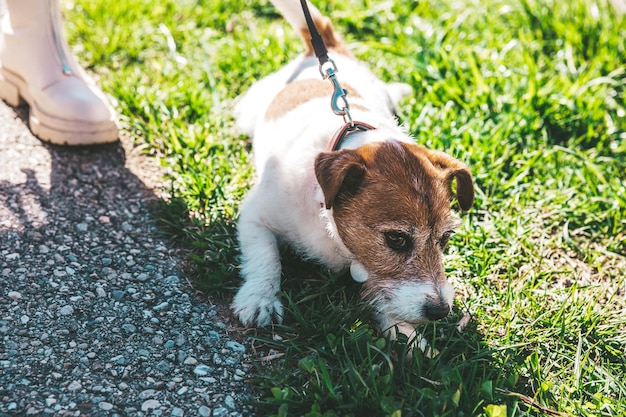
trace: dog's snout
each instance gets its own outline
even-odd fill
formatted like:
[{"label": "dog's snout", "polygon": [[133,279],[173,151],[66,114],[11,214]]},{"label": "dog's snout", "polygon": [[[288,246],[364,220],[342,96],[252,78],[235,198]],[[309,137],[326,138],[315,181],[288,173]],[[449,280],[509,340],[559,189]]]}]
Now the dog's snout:
[{"label": "dog's snout", "polygon": [[434,321],[442,319],[448,315],[450,311],[450,306],[446,303],[442,301],[433,301],[427,303],[424,307],[424,314],[427,319],[431,321]]}]

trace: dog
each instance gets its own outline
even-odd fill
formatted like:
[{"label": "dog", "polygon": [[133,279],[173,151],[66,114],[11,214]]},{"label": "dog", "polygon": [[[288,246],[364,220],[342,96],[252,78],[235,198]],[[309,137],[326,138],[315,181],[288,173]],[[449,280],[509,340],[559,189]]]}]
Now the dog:
[{"label": "dog", "polygon": [[[244,326],[260,326],[282,322],[283,307],[277,295],[281,285],[280,245],[289,245],[306,260],[315,261],[334,271],[349,269],[353,279],[362,283],[362,297],[371,307],[383,331],[396,338],[398,331],[411,338],[418,324],[443,318],[451,312],[454,290],[446,280],[443,264],[443,249],[460,222],[451,209],[453,196],[463,211],[473,206],[474,194],[472,174],[466,165],[445,153],[420,146],[396,120],[394,109],[399,100],[411,93],[411,86],[398,83],[385,83],[377,78],[364,63],[356,59],[329,20],[310,4],[311,16],[338,70],[338,82],[347,90],[351,114],[361,127],[346,133],[344,120],[328,109],[333,90],[332,82],[322,79],[310,40],[311,36],[298,0],[272,0],[273,4],[305,41],[306,52],[280,70],[256,82],[235,104],[234,112],[238,128],[252,139],[257,180],[242,202],[237,228],[241,255],[241,275],[244,281],[233,300],[232,309]],[[340,144],[328,145],[338,135]]]}]

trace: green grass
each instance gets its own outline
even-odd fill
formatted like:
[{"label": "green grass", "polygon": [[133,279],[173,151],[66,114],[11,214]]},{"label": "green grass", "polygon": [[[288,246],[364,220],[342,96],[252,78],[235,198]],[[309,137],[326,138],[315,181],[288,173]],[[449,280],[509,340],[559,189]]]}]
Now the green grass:
[{"label": "green grass", "polygon": [[[258,331],[251,342],[258,355],[254,383],[262,392],[256,404],[259,415],[294,416],[542,416],[555,412],[579,416],[626,416],[626,19],[615,16],[606,0],[447,0],[418,2],[316,1],[321,10],[329,12],[356,52],[382,79],[411,83],[415,93],[401,105],[399,116],[421,144],[445,151],[467,162],[476,177],[476,207],[463,216],[464,224],[450,244],[445,266],[457,292],[455,309],[448,319],[420,328],[437,355],[417,353],[405,362],[406,340],[391,342],[382,337],[358,297],[359,287],[345,274],[335,275],[286,253],[283,300],[288,312],[284,325]],[[228,299],[238,284],[235,223],[241,198],[254,180],[249,141],[234,130],[232,100],[259,77],[271,73],[301,51],[300,41],[266,1],[78,0],[66,11],[68,34],[80,61],[97,76],[101,87],[114,98],[126,132],[149,153],[161,157],[172,179],[171,198],[160,214],[171,238],[187,249],[196,267],[199,287]],[[460,333],[456,324],[467,310],[473,317],[468,327]]]}]

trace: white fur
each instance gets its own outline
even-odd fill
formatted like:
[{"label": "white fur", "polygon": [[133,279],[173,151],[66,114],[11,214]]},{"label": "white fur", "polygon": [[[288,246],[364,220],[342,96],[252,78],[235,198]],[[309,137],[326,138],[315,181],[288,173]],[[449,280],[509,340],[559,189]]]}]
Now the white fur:
[{"label": "white fur", "polygon": [[380,315],[381,328],[388,329],[396,325],[400,326],[414,321],[416,317],[420,317],[424,314],[419,310],[434,298],[439,299],[451,308],[454,295],[454,290],[452,286],[446,283],[437,287],[433,283],[413,282],[409,281],[400,283],[396,285],[390,285],[384,291],[380,293],[378,298],[374,298],[373,303],[378,308]]}]

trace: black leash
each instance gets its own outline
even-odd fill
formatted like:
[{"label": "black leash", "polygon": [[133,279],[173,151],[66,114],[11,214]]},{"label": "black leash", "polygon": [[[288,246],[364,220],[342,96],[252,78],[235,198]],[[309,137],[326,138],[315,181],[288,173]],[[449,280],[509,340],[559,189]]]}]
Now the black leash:
[{"label": "black leash", "polygon": [[[334,90],[331,100],[331,108],[335,114],[342,116],[345,123],[335,134],[331,140],[327,151],[338,149],[344,138],[353,133],[359,131],[373,130],[376,128],[364,122],[354,122],[351,116],[347,99],[348,91],[342,88],[336,77],[338,70],[333,60],[329,58],[327,49],[323,39],[316,28],[312,18],[308,7],[307,0],[300,0],[305,18],[311,37],[311,42],[315,54],[319,62],[319,69],[320,73],[324,79],[328,79],[332,82]],[[338,103],[340,98],[343,102],[343,108]]]},{"label": "black leash", "polygon": [[[328,79],[332,82],[334,90],[331,100],[331,108],[335,114],[343,116],[345,122],[354,126],[349,110],[349,105],[346,97],[348,93],[347,90],[343,89],[336,78],[337,68],[333,60],[329,58],[327,49],[323,40],[316,28],[312,18],[308,7],[307,0],[301,0],[301,4],[309,31],[312,37],[311,42],[315,53],[319,61],[319,69],[320,73],[324,79]],[[338,102],[340,98],[343,100],[343,107],[339,106]]]},{"label": "black leash", "polygon": [[301,0],[301,4],[307,25],[310,33],[312,37],[311,41],[315,54],[319,61],[320,67],[327,62],[329,62],[328,52],[324,42],[321,36],[317,30],[311,16],[310,11],[308,7],[307,0]]}]

